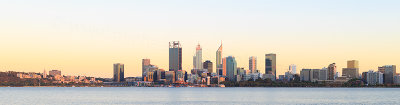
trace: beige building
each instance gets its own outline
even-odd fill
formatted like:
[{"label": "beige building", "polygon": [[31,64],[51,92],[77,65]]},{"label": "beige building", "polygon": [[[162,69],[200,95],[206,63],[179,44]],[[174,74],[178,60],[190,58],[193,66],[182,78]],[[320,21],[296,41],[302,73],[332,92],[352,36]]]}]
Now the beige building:
[{"label": "beige building", "polygon": [[347,61],[347,68],[359,68],[359,62],[356,60],[351,60]]}]

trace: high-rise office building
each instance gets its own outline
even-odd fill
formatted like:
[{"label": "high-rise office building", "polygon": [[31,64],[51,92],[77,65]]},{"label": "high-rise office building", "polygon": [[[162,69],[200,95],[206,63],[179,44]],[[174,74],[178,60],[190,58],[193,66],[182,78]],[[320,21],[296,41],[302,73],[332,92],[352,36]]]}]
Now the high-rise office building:
[{"label": "high-rise office building", "polygon": [[208,60],[204,62],[203,65],[203,69],[207,69],[208,72],[211,73],[213,72],[213,63],[210,61]]},{"label": "high-rise office building", "polygon": [[118,63],[117,63],[113,65],[114,67],[114,73],[113,78],[114,82],[120,82],[124,81],[124,64]]},{"label": "high-rise office building", "polygon": [[229,56],[223,59],[223,75],[227,77],[229,81],[234,81],[236,80],[237,70],[237,63],[235,59],[235,57]]},{"label": "high-rise office building", "polygon": [[222,48],[222,42],[221,44],[217,51],[216,52],[216,63],[215,61],[216,65],[216,71],[218,75],[222,75],[222,50],[223,46]]},{"label": "high-rise office building", "polygon": [[250,58],[249,56],[249,69],[251,73],[256,73],[257,69],[257,58],[255,56],[251,56]]},{"label": "high-rise office building", "polygon": [[290,66],[289,64],[289,72],[292,74],[296,74],[297,73],[296,69],[296,65],[295,64],[291,64]]},{"label": "high-rise office building", "polygon": [[175,74],[177,70],[182,70],[182,48],[180,43],[178,42],[180,41],[174,41],[169,43],[169,71],[175,71]]},{"label": "high-rise office building", "polygon": [[193,56],[193,68],[196,69],[202,69],[203,68],[202,63],[203,63],[202,58],[202,49],[199,43],[196,48],[195,56]]},{"label": "high-rise office building", "polygon": [[266,54],[265,57],[265,74],[273,74],[275,77],[275,81],[276,79],[276,54],[270,53],[272,54]]},{"label": "high-rise office building", "polygon": [[336,68],[336,63],[333,63],[329,65],[328,68],[328,80],[335,80],[335,75],[337,74],[336,70],[337,66]]},{"label": "high-rise office building", "polygon": [[146,72],[147,68],[151,65],[150,63],[150,59],[142,59],[142,76],[146,75],[147,73],[146,74],[147,70]]},{"label": "high-rise office building", "polygon": [[395,74],[396,76],[397,71],[396,73],[396,66],[394,65],[386,65],[382,67],[386,68],[383,70],[385,71],[384,76],[384,83],[387,84],[392,84],[394,83],[394,79],[393,81]]},{"label": "high-rise office building", "polygon": [[350,60],[348,61],[347,62],[347,68],[343,68],[342,71],[342,76],[352,78],[359,78],[359,67],[358,69],[359,65],[359,62],[356,60]]},{"label": "high-rise office building", "polygon": [[359,68],[359,62],[356,60],[351,60],[347,61],[347,68]]}]

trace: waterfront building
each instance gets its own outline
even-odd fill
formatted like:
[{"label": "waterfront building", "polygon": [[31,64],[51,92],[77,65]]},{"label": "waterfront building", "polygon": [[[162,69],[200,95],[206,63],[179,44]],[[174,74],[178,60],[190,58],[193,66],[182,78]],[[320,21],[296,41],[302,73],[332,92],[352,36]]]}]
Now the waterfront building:
[{"label": "waterfront building", "polygon": [[[273,74],[264,74],[262,79],[270,79],[272,81],[276,81],[276,76]],[[252,78],[255,79],[256,79],[256,78]],[[258,79],[259,78],[257,78],[257,79]]]},{"label": "waterfront building", "polygon": [[148,72],[154,72],[159,69],[158,68],[158,67],[154,65],[149,64],[151,65],[146,66],[142,69],[144,69],[144,71],[142,75],[143,78],[149,77],[147,75]]},{"label": "waterfront building", "polygon": [[146,78],[145,81],[152,82],[154,82],[154,72],[147,72]]},{"label": "waterfront building", "polygon": [[[328,68],[328,80],[335,80],[335,77],[339,77],[338,76],[336,70],[336,63],[333,63],[329,65]],[[337,76],[335,76],[336,74]]]},{"label": "waterfront building", "polygon": [[312,69],[312,73],[313,77],[312,75],[313,79],[312,77],[311,81],[314,82],[319,80],[320,73],[320,69]]},{"label": "waterfront building", "polygon": [[385,70],[384,75],[385,76],[384,79],[385,77],[384,82],[386,84],[392,84],[395,82],[393,81],[395,74],[396,76],[396,66],[394,65],[384,65],[386,66],[382,66],[384,67],[384,72]]},{"label": "waterfront building", "polygon": [[359,69],[357,68],[343,68],[342,71],[342,76],[354,79],[357,78],[358,80],[359,76]]},{"label": "waterfront building", "polygon": [[279,80],[283,81],[286,80],[285,75],[279,75],[278,77],[278,81]]},{"label": "waterfront building", "polygon": [[361,76],[361,80],[365,82],[366,84],[367,82],[367,78],[368,72],[362,72]]},{"label": "waterfront building", "polygon": [[355,78],[357,78],[358,80],[359,76],[359,67],[358,69],[359,65],[359,62],[356,60],[351,60],[347,61],[347,68],[343,68],[342,71],[342,76],[354,79]]},{"label": "waterfront building", "polygon": [[313,78],[314,74],[313,76],[313,70],[311,69],[302,69],[300,72],[300,80],[303,81],[307,81],[311,82],[314,77]]},{"label": "waterfront building", "polygon": [[115,82],[120,82],[124,81],[124,64],[118,63],[117,63],[112,66],[114,66],[114,70],[112,71],[114,71],[113,80]]},{"label": "waterfront building", "polygon": [[266,54],[265,57],[265,74],[273,74],[275,77],[274,77],[275,79],[273,80],[276,80],[276,58],[276,54],[270,53],[272,54]]},{"label": "waterfront building", "polygon": [[367,76],[366,78],[368,85],[372,85],[383,84],[384,80],[383,82],[383,73],[382,73],[378,71],[379,72],[373,72],[375,71],[371,70],[367,72]]},{"label": "waterfront building", "polygon": [[229,56],[223,59],[223,76],[226,76],[227,77],[229,81],[235,81],[235,80],[237,73],[237,63],[235,59],[235,57],[231,56]]},{"label": "waterfront building", "polygon": [[400,83],[400,75],[396,74],[394,77],[394,81],[393,79],[394,83],[394,84],[399,85]]},{"label": "waterfront building", "polygon": [[146,73],[147,75],[148,66],[152,65],[150,63],[150,59],[142,59],[142,76],[144,77]]},{"label": "waterfront building", "polygon": [[216,72],[218,75],[222,75],[223,71],[222,70],[223,66],[222,68],[222,47],[223,49],[222,45],[222,41],[221,44],[217,51],[216,52]]},{"label": "waterfront building", "polygon": [[173,71],[182,70],[182,49],[181,45],[179,41],[174,41],[169,43],[169,71]]},{"label": "waterfront building", "polygon": [[182,70],[178,70],[175,76],[176,76],[177,79],[175,80],[178,82],[184,82],[185,81],[185,77],[186,71]]},{"label": "waterfront building", "polygon": [[257,58],[255,56],[251,56],[250,58],[249,56],[249,69],[251,73],[255,73],[257,70]]},{"label": "waterfront building", "polygon": [[244,75],[245,75],[246,70],[242,67],[238,67],[237,70],[237,75],[243,76]]},{"label": "waterfront building", "polygon": [[293,74],[297,74],[296,68],[297,68],[295,64],[291,64],[290,66],[289,64],[289,73]]},{"label": "waterfront building", "polygon": [[204,62],[203,65],[203,69],[208,69],[206,70],[210,73],[213,73],[213,63],[210,61],[208,60]]},{"label": "waterfront building", "polygon": [[285,72],[285,76],[284,74],[285,80],[290,81],[292,81],[294,79],[294,75],[296,75],[291,73],[293,72],[287,71],[289,72]]},{"label": "waterfront building", "polygon": [[49,75],[50,75],[54,77],[54,76],[59,75],[61,76],[61,71],[59,70],[51,70],[50,72],[49,70]]},{"label": "waterfront building", "polygon": [[167,84],[170,84],[175,83],[175,72],[173,71],[165,71],[165,79]]},{"label": "waterfront building", "polygon": [[319,73],[319,80],[328,80],[328,69],[326,68],[324,68],[320,70]]},{"label": "waterfront building", "polygon": [[196,69],[202,69],[203,68],[202,53],[202,49],[199,43],[196,48],[196,51],[194,56],[193,57],[193,68]]}]

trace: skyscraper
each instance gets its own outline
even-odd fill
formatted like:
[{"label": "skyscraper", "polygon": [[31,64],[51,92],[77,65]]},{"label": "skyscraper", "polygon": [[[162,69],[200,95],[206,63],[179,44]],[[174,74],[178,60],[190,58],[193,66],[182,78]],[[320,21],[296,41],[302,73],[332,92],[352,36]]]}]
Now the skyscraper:
[{"label": "skyscraper", "polygon": [[336,67],[337,69],[336,64],[337,63],[333,63],[329,65],[328,68],[328,80],[335,80],[335,76],[337,72],[336,71]]},{"label": "skyscraper", "polygon": [[250,73],[255,73],[257,70],[257,58],[255,56],[251,56],[250,58],[249,56],[249,67]]},{"label": "skyscraper", "polygon": [[203,65],[203,69],[207,69],[208,72],[211,73],[213,72],[213,63],[210,61],[208,60],[204,62]]},{"label": "skyscraper", "polygon": [[202,69],[203,68],[202,63],[203,63],[202,58],[202,49],[199,44],[198,44],[196,48],[196,52],[194,57],[193,55],[193,65],[194,69]]},{"label": "skyscraper", "polygon": [[151,65],[150,63],[150,59],[142,59],[142,75],[144,78],[144,75],[148,74],[146,73],[147,67]]},{"label": "skyscraper", "polygon": [[114,82],[120,82],[124,81],[124,64],[119,63],[115,63],[117,64],[114,64],[114,74],[113,78]]},{"label": "skyscraper", "polygon": [[358,69],[359,62],[356,60],[351,60],[347,61],[347,68],[343,68],[342,71],[342,76],[353,78],[359,78],[359,67]]},{"label": "skyscraper", "polygon": [[265,57],[265,74],[273,74],[275,77],[275,81],[276,79],[276,54],[270,53],[272,54],[266,54]]},{"label": "skyscraper", "polygon": [[356,60],[351,60],[347,61],[347,68],[359,68],[359,62]]},{"label": "skyscraper", "polygon": [[234,57],[230,56],[229,56],[223,59],[223,74],[225,77],[226,75],[229,80],[230,81],[234,81],[236,80],[237,70],[237,63]]},{"label": "skyscraper", "polygon": [[395,76],[397,72],[396,71],[396,66],[394,65],[386,65],[382,67],[386,68],[384,70],[385,74],[384,72],[384,83],[387,84],[393,84],[394,82],[394,76]]},{"label": "skyscraper", "polygon": [[180,41],[174,41],[169,43],[169,71],[175,71],[175,74],[177,70],[182,70],[182,48],[179,42]]},{"label": "skyscraper", "polygon": [[290,66],[289,64],[289,72],[292,74],[296,74],[297,73],[296,68],[297,70],[297,66],[295,64],[291,64]]},{"label": "skyscraper", "polygon": [[222,42],[221,44],[217,51],[216,52],[216,71],[218,75],[222,75],[222,50],[223,46],[222,48]]}]

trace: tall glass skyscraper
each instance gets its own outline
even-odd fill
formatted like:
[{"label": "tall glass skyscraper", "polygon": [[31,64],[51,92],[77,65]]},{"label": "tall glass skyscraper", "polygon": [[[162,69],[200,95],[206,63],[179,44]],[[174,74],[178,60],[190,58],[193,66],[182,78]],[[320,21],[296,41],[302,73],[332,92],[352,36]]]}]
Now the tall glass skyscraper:
[{"label": "tall glass skyscraper", "polygon": [[114,82],[120,82],[124,81],[124,64],[119,63],[115,63],[117,64],[114,64],[114,74],[113,78]]},{"label": "tall glass skyscraper", "polygon": [[196,52],[194,57],[193,55],[193,68],[198,70],[199,69],[203,69],[203,67],[202,62],[203,64],[202,59],[202,49],[199,44],[198,44],[196,48]]},{"label": "tall glass skyscraper", "polygon": [[227,77],[229,81],[234,81],[236,80],[237,70],[237,63],[234,57],[230,56],[229,56],[223,59],[223,72],[225,73],[222,73],[226,75],[223,75]]},{"label": "tall glass skyscraper", "polygon": [[175,74],[177,70],[182,70],[182,48],[179,42],[180,41],[174,41],[169,43],[169,71],[175,71]]},{"label": "tall glass skyscraper", "polygon": [[265,74],[273,74],[275,77],[276,79],[276,54],[270,53],[272,54],[266,54],[265,57]]},{"label": "tall glass skyscraper", "polygon": [[221,44],[217,51],[216,52],[216,71],[218,75],[222,75],[222,50],[223,46],[222,48],[222,42]]}]

